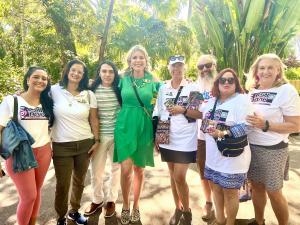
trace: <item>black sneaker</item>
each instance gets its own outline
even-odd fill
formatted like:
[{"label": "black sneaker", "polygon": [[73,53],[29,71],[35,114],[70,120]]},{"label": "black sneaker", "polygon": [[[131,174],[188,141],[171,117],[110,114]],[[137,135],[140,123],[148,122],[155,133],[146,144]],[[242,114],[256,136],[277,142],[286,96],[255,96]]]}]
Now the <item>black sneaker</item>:
[{"label": "black sneaker", "polygon": [[68,219],[69,219],[76,222],[79,225],[87,225],[88,223],[88,222],[87,218],[83,216],[78,212],[73,212],[75,213],[69,213],[68,215]]},{"label": "black sneaker", "polygon": [[63,219],[58,219],[57,221],[57,225],[66,225],[66,218],[61,218]]}]

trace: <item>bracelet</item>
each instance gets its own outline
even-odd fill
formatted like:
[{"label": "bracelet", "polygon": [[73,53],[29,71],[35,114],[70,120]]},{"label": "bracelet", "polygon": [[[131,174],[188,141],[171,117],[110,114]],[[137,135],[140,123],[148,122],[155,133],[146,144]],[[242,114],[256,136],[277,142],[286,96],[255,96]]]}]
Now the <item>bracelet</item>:
[{"label": "bracelet", "polygon": [[94,142],[96,142],[100,143],[100,139],[94,139]]},{"label": "bracelet", "polygon": [[185,108],[185,112],[184,110],[183,115],[186,115],[187,111],[187,108]]},{"label": "bracelet", "polygon": [[264,129],[263,127],[262,130],[263,132],[267,132],[269,129],[269,127],[270,125],[268,120],[266,120],[265,123]]}]

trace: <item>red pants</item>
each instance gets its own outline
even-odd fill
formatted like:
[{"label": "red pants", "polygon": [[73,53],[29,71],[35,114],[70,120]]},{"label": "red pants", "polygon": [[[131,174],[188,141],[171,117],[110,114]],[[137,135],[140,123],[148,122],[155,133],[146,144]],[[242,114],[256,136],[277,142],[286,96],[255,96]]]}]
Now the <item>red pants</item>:
[{"label": "red pants", "polygon": [[33,169],[28,170],[23,172],[15,173],[13,171],[13,162],[12,157],[6,160],[6,164],[5,162],[7,172],[13,181],[15,185],[19,195],[19,201],[17,209],[17,220],[19,225],[28,225],[30,218],[36,218],[39,212],[41,200],[41,189],[47,172],[50,164],[52,155],[52,149],[49,143],[41,147],[35,148],[34,147],[33,152],[35,157],[38,163],[38,167]]}]

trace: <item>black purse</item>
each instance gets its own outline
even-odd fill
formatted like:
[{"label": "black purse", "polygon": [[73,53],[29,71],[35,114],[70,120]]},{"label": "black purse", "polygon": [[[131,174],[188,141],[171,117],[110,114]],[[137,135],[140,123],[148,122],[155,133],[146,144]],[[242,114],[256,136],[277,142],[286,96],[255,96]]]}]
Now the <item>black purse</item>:
[{"label": "black purse", "polygon": [[[243,135],[245,136],[237,137],[238,138],[233,137],[229,137],[219,138],[215,139],[217,144],[218,149],[223,156],[228,157],[236,157],[242,154],[244,150],[244,146],[245,148],[248,144],[247,135]],[[213,109],[211,113],[210,118],[212,120],[214,119],[214,115],[218,98],[217,98],[214,105]]]},{"label": "black purse", "polygon": [[216,142],[219,150],[223,156],[230,157],[236,157],[242,154],[244,150],[244,146],[245,148],[248,144],[247,135],[242,136],[237,138],[230,137],[226,137],[222,139],[217,139]]}]

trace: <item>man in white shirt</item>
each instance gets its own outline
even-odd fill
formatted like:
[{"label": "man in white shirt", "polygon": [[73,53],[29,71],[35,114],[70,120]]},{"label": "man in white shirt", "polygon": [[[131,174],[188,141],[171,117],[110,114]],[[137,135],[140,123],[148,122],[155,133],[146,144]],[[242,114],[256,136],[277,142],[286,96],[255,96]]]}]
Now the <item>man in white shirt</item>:
[{"label": "man in white shirt", "polygon": [[[213,85],[214,79],[217,73],[217,61],[213,55],[201,55],[198,60],[197,64],[198,76],[197,82],[199,85],[199,89],[202,94],[204,98],[204,104],[212,97],[211,90]],[[205,137],[202,131],[198,130],[198,138],[197,159],[197,163],[199,170],[202,185],[206,203],[203,208],[203,212],[202,219],[205,221],[209,221],[213,216],[213,207],[212,201],[211,190],[208,181],[204,177],[204,173],[206,154],[206,148]],[[202,120],[198,120],[199,125],[198,126],[200,129]]]}]

